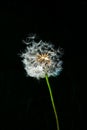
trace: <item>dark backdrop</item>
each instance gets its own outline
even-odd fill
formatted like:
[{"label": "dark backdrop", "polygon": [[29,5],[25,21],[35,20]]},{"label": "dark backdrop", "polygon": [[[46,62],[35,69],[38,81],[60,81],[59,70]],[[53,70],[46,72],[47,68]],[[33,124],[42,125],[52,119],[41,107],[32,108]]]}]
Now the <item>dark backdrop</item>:
[{"label": "dark backdrop", "polygon": [[20,58],[18,54],[22,52],[25,48],[25,46],[22,42],[26,35],[32,33],[36,33],[42,40],[46,41],[50,41],[58,47],[59,46],[64,47],[63,66],[63,70],[60,76],[54,78],[50,78],[50,82],[51,84],[58,115],[59,119],[60,126],[60,130],[79,130],[84,128],[86,129],[86,85],[86,41],[87,22],[86,18],[87,12],[87,2],[83,1],[84,2],[76,2],[78,3],[72,1],[68,2],[58,1],[27,1],[19,1],[15,0],[15,1],[8,0],[6,1],[0,2],[0,62],[0,115],[1,125],[0,123],[1,130],[13,129],[24,130],[33,130],[35,129],[42,130],[46,129],[51,130],[56,130],[56,126],[55,119],[53,111],[51,104],[48,90],[46,84],[45,79],[42,79],[39,81],[30,77],[26,78],[26,73],[22,64]]}]

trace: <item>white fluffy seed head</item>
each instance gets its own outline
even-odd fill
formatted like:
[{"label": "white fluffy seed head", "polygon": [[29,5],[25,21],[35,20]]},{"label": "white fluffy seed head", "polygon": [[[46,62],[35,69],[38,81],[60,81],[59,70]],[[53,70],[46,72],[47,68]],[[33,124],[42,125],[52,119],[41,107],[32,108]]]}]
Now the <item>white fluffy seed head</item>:
[{"label": "white fluffy seed head", "polygon": [[62,61],[60,59],[63,53],[62,54],[59,48],[57,49],[55,49],[53,44],[45,42],[44,43],[41,39],[39,42],[35,42],[35,37],[36,39],[35,35],[31,37],[28,37],[28,41],[25,41],[25,42],[27,46],[25,52],[21,54],[23,65],[24,63],[24,67],[27,73],[27,77],[28,76],[34,77],[38,79],[43,78],[45,78],[46,73],[47,74],[49,78],[51,76],[55,76],[59,75],[62,69]]}]

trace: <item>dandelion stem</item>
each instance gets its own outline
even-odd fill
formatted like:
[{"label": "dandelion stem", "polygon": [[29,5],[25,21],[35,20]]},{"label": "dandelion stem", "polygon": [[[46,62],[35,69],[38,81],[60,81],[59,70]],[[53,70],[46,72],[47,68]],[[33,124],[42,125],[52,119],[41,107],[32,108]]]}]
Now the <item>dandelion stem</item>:
[{"label": "dandelion stem", "polygon": [[45,77],[46,79],[47,85],[49,90],[51,101],[54,112],[56,120],[57,130],[59,130],[59,125],[57,113],[56,108],[55,106],[53,97],[51,87],[49,81],[47,73]]}]

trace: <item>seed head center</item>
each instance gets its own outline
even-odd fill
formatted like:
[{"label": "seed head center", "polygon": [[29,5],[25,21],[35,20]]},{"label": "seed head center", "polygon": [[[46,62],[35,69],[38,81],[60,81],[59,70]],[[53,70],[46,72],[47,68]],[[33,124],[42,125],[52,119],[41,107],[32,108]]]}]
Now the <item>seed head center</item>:
[{"label": "seed head center", "polygon": [[50,62],[50,60],[48,54],[41,54],[37,55],[37,61],[41,63],[49,64]]}]

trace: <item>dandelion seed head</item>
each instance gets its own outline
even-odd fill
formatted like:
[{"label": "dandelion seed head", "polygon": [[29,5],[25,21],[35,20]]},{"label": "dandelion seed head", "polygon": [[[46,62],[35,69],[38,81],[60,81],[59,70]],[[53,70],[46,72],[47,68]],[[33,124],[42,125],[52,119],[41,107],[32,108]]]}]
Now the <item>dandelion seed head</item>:
[{"label": "dandelion seed head", "polygon": [[62,63],[63,63],[61,59],[60,61],[60,59],[62,55],[61,51],[58,49],[60,48],[56,49],[55,49],[53,44],[46,42],[44,42],[41,40],[38,42],[35,41],[35,35],[32,37],[28,37],[28,41],[25,41],[25,42],[27,46],[25,50],[26,51],[21,54],[23,65],[24,63],[24,67],[27,73],[27,77],[28,76],[34,77],[38,79],[43,78],[45,78],[46,73],[47,74],[49,78],[51,76],[55,76],[59,75],[62,69]]}]

